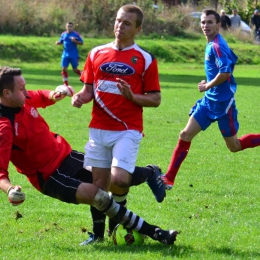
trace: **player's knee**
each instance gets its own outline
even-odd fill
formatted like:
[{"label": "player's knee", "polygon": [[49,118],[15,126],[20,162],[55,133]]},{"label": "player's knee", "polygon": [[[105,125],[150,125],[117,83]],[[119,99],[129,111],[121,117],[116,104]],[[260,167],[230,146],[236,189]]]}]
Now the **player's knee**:
[{"label": "player's knee", "polygon": [[241,150],[237,148],[239,147],[228,147],[229,151],[233,153],[235,153]]},{"label": "player's knee", "polygon": [[132,178],[131,174],[122,168],[118,167],[112,167],[111,174],[111,183],[116,186],[122,188],[126,188],[130,187]]},{"label": "player's knee", "polygon": [[192,137],[189,133],[190,132],[188,132],[184,130],[183,129],[180,133],[179,138],[185,141],[191,141]]},{"label": "player's knee", "polygon": [[242,150],[242,147],[240,142],[237,138],[237,141],[236,139],[234,143],[233,141],[230,145],[227,141],[226,143],[227,147],[228,148],[230,152],[234,153],[238,152]]},{"label": "player's knee", "polygon": [[241,150],[239,146],[235,145],[230,145],[226,144],[228,149],[229,149],[229,151],[233,153],[237,152]]},{"label": "player's knee", "polygon": [[116,186],[124,188],[122,187],[128,187],[128,185],[129,187],[128,182],[121,178],[114,178],[112,183]]},{"label": "player's knee", "polygon": [[116,186],[122,188],[128,187],[130,186],[130,182],[128,177],[127,179],[124,175],[118,174],[114,174],[116,175],[112,175],[111,178],[111,183]]}]

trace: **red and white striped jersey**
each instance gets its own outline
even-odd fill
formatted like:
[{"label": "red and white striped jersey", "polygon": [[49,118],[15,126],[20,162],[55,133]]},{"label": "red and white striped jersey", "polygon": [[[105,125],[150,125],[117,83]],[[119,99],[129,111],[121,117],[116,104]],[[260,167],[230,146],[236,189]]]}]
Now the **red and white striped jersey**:
[{"label": "red and white striped jersey", "polygon": [[94,100],[92,112],[92,118],[89,126],[93,128],[116,131],[127,130],[125,129],[143,131],[143,108],[127,99],[121,94],[116,84],[118,78],[125,80],[130,86],[134,94],[144,94],[150,92],[160,92],[159,78],[158,73],[157,61],[152,55],[135,44],[120,51],[114,47],[113,42],[105,45],[99,46],[91,50],[88,56],[80,79],[83,83],[93,85],[95,99]]}]

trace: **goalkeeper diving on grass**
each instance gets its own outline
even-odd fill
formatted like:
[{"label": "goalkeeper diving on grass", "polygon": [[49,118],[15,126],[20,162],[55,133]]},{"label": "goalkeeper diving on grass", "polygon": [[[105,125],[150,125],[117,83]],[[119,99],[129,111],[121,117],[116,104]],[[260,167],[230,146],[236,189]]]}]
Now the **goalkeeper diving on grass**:
[{"label": "goalkeeper diving on grass", "polygon": [[[53,91],[46,90],[30,91],[26,91],[26,83],[24,78],[20,69],[0,66],[0,189],[7,194],[8,199],[11,204],[18,205],[24,202],[26,197],[21,187],[12,183],[10,179],[8,170],[9,162],[12,162],[18,172],[26,176],[30,183],[39,191],[43,194],[67,203],[80,204],[87,204],[95,207],[113,220],[122,224],[164,244],[173,244],[176,239],[178,232],[173,230],[163,230],[157,226],[149,224],[140,217],[123,206],[116,203],[110,195],[92,183],[92,176],[91,171],[83,167],[84,157],[83,153],[73,150],[70,145],[63,137],[56,133],[50,131],[48,124],[40,115],[37,108],[45,108],[52,105],[67,96],[72,96],[74,92],[73,87],[59,86]],[[148,180],[153,177],[154,172],[152,167],[136,167],[138,172],[144,177],[143,182]],[[139,185],[135,180],[134,185]]]}]

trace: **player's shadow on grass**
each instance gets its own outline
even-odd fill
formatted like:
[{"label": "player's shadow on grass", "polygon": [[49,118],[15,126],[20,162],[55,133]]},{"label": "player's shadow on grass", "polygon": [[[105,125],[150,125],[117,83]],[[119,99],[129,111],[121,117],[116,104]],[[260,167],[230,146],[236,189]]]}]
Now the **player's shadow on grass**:
[{"label": "player's shadow on grass", "polygon": [[156,244],[152,244],[146,243],[144,245],[138,246],[132,245],[134,246],[120,246],[110,245],[106,247],[107,248],[102,250],[113,253],[120,253],[118,254],[124,253],[135,254],[133,253],[139,254],[143,254],[145,260],[146,256],[146,254],[149,258],[149,254],[159,254],[161,258],[169,257],[182,257],[186,255],[190,255],[190,253],[194,251],[193,247],[189,246],[175,245],[164,245],[160,243]]},{"label": "player's shadow on grass", "polygon": [[[29,76],[33,75],[37,75],[41,76],[39,75],[50,76],[57,76],[55,75],[61,76],[61,69],[59,64],[57,64],[57,69],[50,69],[46,68],[43,70],[39,69],[25,68],[22,69],[23,74],[27,74]],[[70,71],[70,69],[73,74],[74,72],[71,70],[73,69],[68,68],[68,71]]]},{"label": "player's shadow on grass", "polygon": [[244,249],[240,250],[236,250],[229,247],[219,247],[221,248],[213,247],[209,247],[210,252],[217,254],[224,257],[227,256],[231,256],[235,259],[260,259],[260,254],[259,250],[257,251],[245,251]]},{"label": "player's shadow on grass", "polygon": [[116,246],[112,245],[102,249],[104,251],[116,253],[128,253],[126,252],[133,253],[133,252],[140,253],[144,253],[144,255],[147,253],[160,252],[160,256],[163,257],[171,256],[174,257],[180,257],[185,259],[185,257],[189,257],[192,255],[196,256],[213,254],[213,257],[217,255],[224,259],[231,256],[237,259],[248,259],[249,257],[255,259],[260,259],[260,253],[255,251],[248,251],[236,250],[231,248],[225,247],[220,248],[214,247],[209,247],[208,250],[205,246],[205,251],[201,251],[191,246],[186,246],[178,244],[171,246],[164,245],[160,244],[145,244],[141,246]]},{"label": "player's shadow on grass", "polygon": [[185,259],[186,256],[188,258],[192,255],[196,256],[207,255],[212,255],[214,257],[218,256],[224,259],[231,256],[236,259],[250,259],[248,258],[256,259],[260,259],[260,251],[252,251],[238,250],[227,247],[205,246],[205,250],[202,251],[191,246],[185,246],[177,243],[174,245],[163,245],[160,243],[152,243],[146,242],[142,245],[138,246],[134,245],[130,246],[119,246],[113,245],[112,241],[110,242],[98,243],[86,246],[78,247],[69,247],[71,246],[64,247],[57,244],[53,245],[57,250],[62,251],[69,251],[70,253],[75,250],[75,253],[84,251],[85,250],[87,251],[92,250],[105,252],[113,254],[125,254],[129,253],[129,256],[136,254],[140,254],[145,258],[150,254],[157,254],[157,256],[159,252],[160,257],[179,257]]},{"label": "player's shadow on grass", "polygon": [[[39,88],[46,86],[51,87],[51,86],[55,87],[63,84],[61,73],[61,69],[54,69],[56,70],[50,69],[41,70],[37,69],[33,69],[29,68],[31,69],[22,69],[24,77],[26,78],[27,86],[34,85],[39,86]],[[74,84],[72,85],[78,84],[81,88],[81,84],[79,76],[77,75],[70,68],[68,69],[69,77],[69,81]]]},{"label": "player's shadow on grass", "polygon": [[[27,79],[28,84],[39,84],[39,80],[41,86],[48,85],[56,85],[61,83],[61,70],[58,63],[57,69],[49,69],[47,68],[43,70],[37,69],[28,68],[23,69],[23,73]],[[200,74],[199,76],[193,75],[172,75],[160,73],[160,81],[162,89],[165,88],[192,88],[197,86],[198,82],[204,79]],[[259,87],[259,78],[248,78],[240,77],[236,76],[236,80],[238,87],[241,85]],[[71,80],[79,81],[76,75],[71,68],[68,68],[68,72]],[[40,81],[39,78],[35,79],[31,78],[32,75],[38,75],[41,79]],[[178,83],[185,84],[189,84],[189,86],[178,86]],[[55,80],[48,77],[55,76]],[[174,86],[166,85],[168,84],[174,83]]]},{"label": "player's shadow on grass", "polygon": [[246,259],[250,258],[255,259],[260,259],[260,253],[256,251],[246,251],[238,250],[226,247],[216,248],[218,247],[205,247],[205,251],[202,251],[191,246],[187,246],[176,244],[171,246],[163,245],[159,243],[157,244],[146,244],[139,246],[124,246],[106,245],[101,248],[101,244],[97,245],[91,245],[100,250],[112,253],[121,254],[129,253],[129,255],[134,254],[143,254],[144,258],[148,254],[158,254],[159,252],[161,258],[168,257],[178,257],[185,259],[186,257],[188,258],[192,255],[196,256],[207,255],[213,255],[213,257],[219,256],[219,257],[224,259],[231,256],[237,259]]},{"label": "player's shadow on grass", "polygon": [[78,252],[93,250],[97,252],[106,252],[109,260],[109,252],[111,255],[116,254],[120,255],[129,253],[129,256],[133,256],[136,254],[140,255],[141,259],[146,259],[149,255],[158,254],[163,258],[168,256],[173,257],[182,257],[186,255],[188,256],[195,251],[192,246],[170,245],[164,245],[160,243],[156,244],[152,244],[146,243],[142,245],[122,246],[117,246],[112,244],[112,243],[98,243],[85,246],[73,247],[64,247],[57,245],[53,245],[56,249],[54,250],[61,251],[69,251],[70,253],[74,250],[76,254]]},{"label": "player's shadow on grass", "polygon": [[[200,75],[199,76],[189,75],[172,75],[160,73],[160,81],[162,84],[162,88],[176,88],[176,86],[164,86],[168,83],[174,83],[175,85],[179,83],[185,84],[185,83],[189,84],[193,84],[194,82],[194,86],[198,86],[196,85],[202,80],[207,78]],[[235,76],[237,77],[235,77],[238,87],[241,85],[252,86],[259,87],[259,79],[257,78],[247,78]]]}]

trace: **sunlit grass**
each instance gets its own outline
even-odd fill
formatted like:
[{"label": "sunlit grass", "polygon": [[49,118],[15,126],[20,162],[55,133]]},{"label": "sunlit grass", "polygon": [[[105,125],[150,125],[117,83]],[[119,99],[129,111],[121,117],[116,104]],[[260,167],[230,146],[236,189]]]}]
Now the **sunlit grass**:
[{"label": "sunlit grass", "polygon": [[[0,217],[0,259],[7,259],[93,259],[168,259],[259,259],[260,238],[259,155],[259,148],[251,149],[235,154],[228,151],[218,129],[217,124],[213,124],[207,131],[200,133],[192,143],[190,151],[178,174],[174,188],[168,192],[164,203],[158,204],[146,184],[131,188],[128,201],[128,207],[151,223],[160,225],[163,229],[173,228],[181,231],[175,246],[165,246],[148,238],[143,246],[131,247],[116,247],[107,239],[105,243],[86,247],[77,246],[88,236],[82,230],[91,231],[92,223],[88,206],[65,204],[42,195],[38,192],[10,165],[10,177],[13,183],[21,185],[26,195],[26,200],[21,206],[13,207],[9,205],[6,194],[0,193],[1,212]],[[144,130],[145,136],[142,140],[137,165],[142,166],[152,163],[160,165],[164,172],[167,169],[173,149],[178,139],[179,132],[186,124],[190,107],[203,95],[197,91],[197,83],[205,78],[203,66],[194,64],[176,64],[159,62],[160,79],[162,90],[162,104],[157,108],[144,108]],[[47,109],[40,109],[40,113],[44,116],[52,129],[67,138],[74,149],[83,151],[88,137],[88,123],[90,119],[91,103],[80,109],[73,108],[70,103],[70,98],[66,99]],[[259,72],[258,66],[244,66],[236,66],[235,74],[238,85],[238,91],[236,95],[240,126],[238,136],[253,132],[259,132],[260,126],[258,115],[260,95],[258,78]],[[60,72],[58,58],[55,63],[34,63],[12,62],[8,65],[21,67],[29,89],[53,89],[62,82]],[[71,72],[69,80],[71,85],[78,91],[83,86],[76,75]],[[17,219],[17,211],[23,215]]]}]

